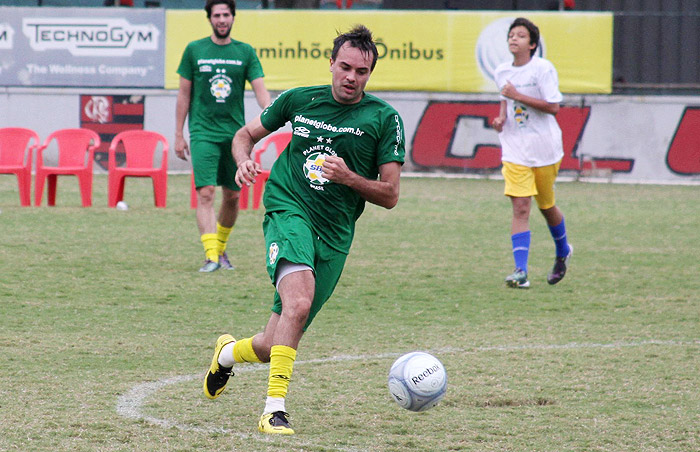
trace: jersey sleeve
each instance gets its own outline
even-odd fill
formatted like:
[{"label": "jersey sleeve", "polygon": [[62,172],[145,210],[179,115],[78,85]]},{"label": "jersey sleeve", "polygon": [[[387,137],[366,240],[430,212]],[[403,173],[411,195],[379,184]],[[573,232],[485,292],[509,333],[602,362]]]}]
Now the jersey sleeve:
[{"label": "jersey sleeve", "polygon": [[558,103],[562,101],[563,97],[559,89],[558,76],[556,70],[552,64],[548,64],[541,73],[540,76],[539,84],[541,88],[541,92],[544,100],[550,103]]},{"label": "jersey sleeve", "polygon": [[274,131],[284,126],[291,118],[290,113],[292,111],[293,95],[295,90],[293,89],[282,92],[268,107],[264,109],[260,116],[261,122],[264,128],[270,131]]},{"label": "jersey sleeve", "polygon": [[191,54],[192,54],[191,45],[187,45],[183,53],[183,55],[178,68],[177,73],[184,78],[191,81],[193,80],[193,70]]},{"label": "jersey sleeve", "polygon": [[252,46],[248,46],[249,56],[248,60],[249,62],[246,73],[246,78],[249,82],[259,78],[264,77],[262,66],[256,53]]},{"label": "jersey sleeve", "polygon": [[377,157],[377,165],[379,166],[386,163],[393,162],[403,163],[405,158],[405,139],[403,122],[401,117],[394,109],[390,109],[387,113],[383,122],[380,139],[379,138]]}]

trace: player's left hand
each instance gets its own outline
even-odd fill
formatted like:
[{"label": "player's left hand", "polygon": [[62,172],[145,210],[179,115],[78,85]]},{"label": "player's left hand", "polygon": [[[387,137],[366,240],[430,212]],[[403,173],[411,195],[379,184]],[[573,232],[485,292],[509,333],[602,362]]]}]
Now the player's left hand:
[{"label": "player's left hand", "polygon": [[175,143],[174,147],[175,153],[178,158],[182,160],[188,160],[190,153],[189,147],[187,141],[181,136],[176,136]]},{"label": "player's left hand", "polygon": [[248,159],[239,165],[238,166],[235,176],[235,182],[239,187],[243,187],[243,185],[249,186],[255,182],[256,178],[262,170],[261,165],[257,163],[252,160]]},{"label": "player's left hand", "polygon": [[348,182],[354,173],[349,169],[343,158],[338,156],[328,155],[322,167],[322,176],[327,179],[337,183],[348,185]]}]

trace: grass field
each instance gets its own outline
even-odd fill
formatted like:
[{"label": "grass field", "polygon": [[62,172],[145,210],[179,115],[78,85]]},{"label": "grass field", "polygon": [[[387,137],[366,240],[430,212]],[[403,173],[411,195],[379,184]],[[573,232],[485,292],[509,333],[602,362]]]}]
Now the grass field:
[{"label": "grass field", "polygon": [[[502,280],[512,269],[509,234],[510,208],[499,181],[404,178],[400,204],[390,212],[371,205],[359,221],[355,242],[337,291],[302,340],[287,403],[297,436],[284,438],[261,436],[255,428],[265,399],[267,368],[241,365],[227,391],[215,401],[205,400],[200,386],[217,337],[225,331],[244,338],[260,330],[268,318],[273,289],[265,273],[260,211],[243,211],[232,237],[231,254],[237,270],[206,275],[197,272],[203,256],[189,200],[189,177],[171,176],[167,209],[154,209],[148,180],[127,179],[128,212],[106,208],[106,176],[95,177],[93,208],[81,208],[75,179],[59,179],[58,207],[20,208],[14,177],[0,176],[0,450],[46,451],[700,451],[700,266],[700,209],[698,187],[562,183],[557,187],[558,203],[566,215],[569,237],[576,249],[568,275],[559,285],[549,287],[544,279],[553,259],[553,245],[540,214],[533,213],[529,290],[506,289]],[[439,406],[425,413],[404,412],[391,400],[386,385],[387,372],[395,357],[412,350],[429,350],[441,359],[450,375],[447,395]]]}]

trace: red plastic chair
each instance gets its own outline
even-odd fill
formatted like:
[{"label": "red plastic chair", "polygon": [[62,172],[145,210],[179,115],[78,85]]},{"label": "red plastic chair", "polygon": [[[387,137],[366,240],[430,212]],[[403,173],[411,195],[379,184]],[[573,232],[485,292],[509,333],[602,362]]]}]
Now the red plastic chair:
[{"label": "red plastic chair", "polygon": [[[254,161],[259,164],[262,164],[262,155],[269,150],[270,146],[274,145],[276,149],[276,159],[280,155],[292,139],[292,132],[280,132],[271,135],[264,141],[261,147],[254,151]],[[262,197],[264,186],[270,175],[270,170],[268,169],[262,171],[257,177],[254,185],[253,186],[253,209],[259,209]]]},{"label": "red plastic chair", "polygon": [[[119,133],[115,136],[110,144],[108,158],[108,207],[115,207],[124,197],[125,177],[150,177],[153,183],[155,207],[165,208],[167,200],[167,190],[168,142],[164,136],[156,132],[141,130],[130,130]],[[117,167],[116,154],[122,148],[125,156],[125,163],[123,167]],[[156,168],[154,160],[159,144],[163,145],[160,166]]]},{"label": "red plastic chair", "polygon": [[[99,136],[94,130],[82,129],[62,129],[55,131],[49,135],[44,143],[37,148],[37,164],[35,178],[35,205],[40,207],[45,182],[48,178],[48,206],[55,206],[57,179],[58,175],[73,175],[78,178],[83,208],[92,206],[92,187],[94,151],[102,144]],[[54,139],[58,147],[58,164],[54,167],[46,167],[43,162],[43,152]]]},{"label": "red plastic chair", "polygon": [[[24,128],[0,128],[0,174],[15,174],[18,181],[19,195],[21,206],[31,206],[31,174],[33,150],[38,147],[40,143],[38,135],[32,130]],[[29,144],[33,138],[34,145]]]}]

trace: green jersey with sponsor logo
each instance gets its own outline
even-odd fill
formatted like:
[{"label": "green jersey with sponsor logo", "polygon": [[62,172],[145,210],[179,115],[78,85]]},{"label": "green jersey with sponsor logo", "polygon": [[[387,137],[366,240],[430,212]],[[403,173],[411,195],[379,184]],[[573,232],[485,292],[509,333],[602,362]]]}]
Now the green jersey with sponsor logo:
[{"label": "green jersey with sponsor logo", "polygon": [[189,134],[199,139],[209,139],[216,141],[231,139],[238,129],[244,125],[244,92],[246,80],[251,81],[264,76],[260,62],[253,48],[248,44],[233,40],[228,45],[217,45],[208,37],[188,43],[177,71],[179,75],[192,82],[192,86],[189,113]]},{"label": "green jersey with sponsor logo", "polygon": [[379,165],[391,162],[404,162],[405,143],[402,120],[396,110],[384,101],[367,93],[360,102],[352,105],[341,104],[334,100],[330,86],[313,86],[293,89],[282,93],[261,115],[262,126],[273,132],[290,121],[293,132],[292,140],[273,165],[270,177],[265,187],[264,204],[267,211],[292,211],[306,218],[316,234],[333,248],[344,253],[349,252],[354,233],[355,222],[364,209],[365,201],[359,194],[347,186],[331,182],[322,176],[321,167],[327,155],[336,155],[344,159],[349,169],[371,180],[377,180]]}]

